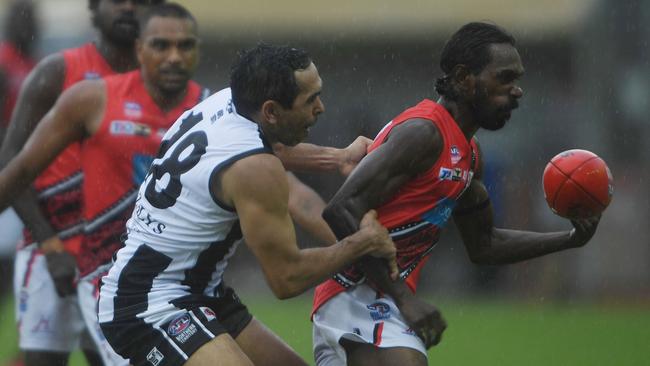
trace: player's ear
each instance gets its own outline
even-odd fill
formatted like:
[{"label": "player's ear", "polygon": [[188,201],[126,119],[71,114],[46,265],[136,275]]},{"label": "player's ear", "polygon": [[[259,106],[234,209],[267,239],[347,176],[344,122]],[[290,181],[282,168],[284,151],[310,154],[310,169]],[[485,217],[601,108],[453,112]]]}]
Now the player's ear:
[{"label": "player's ear", "polygon": [[278,124],[279,115],[281,108],[279,104],[275,101],[271,100],[266,100],[262,105],[261,109],[261,113],[263,118],[267,123],[274,124]]},{"label": "player's ear", "polygon": [[466,65],[462,64],[458,64],[452,69],[451,73],[451,77],[453,81],[453,86],[456,90],[457,95],[466,96],[474,94],[475,76]]}]

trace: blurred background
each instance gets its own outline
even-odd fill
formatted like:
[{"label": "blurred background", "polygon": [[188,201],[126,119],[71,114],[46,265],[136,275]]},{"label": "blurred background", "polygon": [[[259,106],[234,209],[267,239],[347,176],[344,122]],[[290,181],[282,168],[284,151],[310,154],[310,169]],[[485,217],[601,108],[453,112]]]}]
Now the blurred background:
[{"label": "blurred background", "polygon": [[[230,65],[238,51],[262,41],[295,45],[309,50],[324,80],[323,100],[327,110],[313,129],[309,142],[344,147],[359,135],[372,137],[393,117],[424,98],[437,99],[433,86],[440,73],[437,62],[444,42],[460,25],[473,20],[493,21],[515,35],[526,71],[522,84],[525,95],[509,123],[501,132],[479,132],[487,170],[485,178],[494,206],[498,226],[539,231],[566,230],[570,223],[554,215],[546,205],[541,187],[542,170],[555,154],[574,147],[593,151],[607,162],[614,177],[614,199],[604,214],[596,236],[586,247],[504,267],[476,266],[470,262],[452,223],[447,227],[422,276],[420,292],[438,304],[451,325],[442,344],[430,352],[432,364],[462,365],[477,362],[490,365],[523,364],[650,365],[650,148],[646,143],[650,138],[650,0],[480,0],[366,0],[317,2],[288,0],[219,2],[200,0],[179,1],[197,16],[202,37],[202,61],[195,80],[216,90],[227,86]],[[269,324],[287,328],[285,337],[308,358],[310,344],[309,313],[310,293],[285,303],[273,300],[255,261],[243,245],[227,273],[227,279]],[[77,45],[94,37],[85,0],[37,0],[42,33],[37,49],[40,57],[63,48]],[[324,174],[299,174],[327,200],[342,182],[340,176]],[[5,304],[0,322],[1,340],[14,339],[11,306]],[[288,326],[284,320],[272,320],[283,307],[301,322]],[[302,246],[312,245],[312,239],[299,230]],[[13,351],[0,349],[0,361]]]}]

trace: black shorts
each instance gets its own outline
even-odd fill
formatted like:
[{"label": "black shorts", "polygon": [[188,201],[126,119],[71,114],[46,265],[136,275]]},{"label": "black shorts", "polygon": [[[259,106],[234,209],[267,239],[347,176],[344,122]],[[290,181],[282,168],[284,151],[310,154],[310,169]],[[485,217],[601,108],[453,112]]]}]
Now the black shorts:
[{"label": "black shorts", "polygon": [[231,287],[224,287],[223,297],[213,298],[202,296],[189,296],[172,302],[176,307],[186,310],[171,320],[161,324],[147,324],[143,319],[135,318],[112,321],[100,324],[104,335],[117,354],[129,360],[131,365],[163,366],[184,364],[187,359],[202,346],[220,334],[227,333],[236,338],[239,334],[252,320],[252,316]]}]

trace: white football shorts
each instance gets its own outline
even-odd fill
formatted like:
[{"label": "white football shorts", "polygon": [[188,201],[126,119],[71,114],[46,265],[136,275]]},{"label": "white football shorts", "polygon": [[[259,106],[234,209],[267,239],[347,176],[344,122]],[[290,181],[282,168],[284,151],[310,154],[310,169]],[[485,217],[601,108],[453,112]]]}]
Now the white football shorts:
[{"label": "white football shorts", "polygon": [[339,344],[340,340],[345,339],[356,342],[371,344],[381,348],[402,347],[412,348],[427,355],[424,343],[409,327],[402,317],[396,305],[390,297],[378,297],[378,293],[369,286],[361,284],[332,298],[320,307],[313,317],[313,348],[316,365],[321,366],[337,366],[346,365],[346,356],[344,348]]}]

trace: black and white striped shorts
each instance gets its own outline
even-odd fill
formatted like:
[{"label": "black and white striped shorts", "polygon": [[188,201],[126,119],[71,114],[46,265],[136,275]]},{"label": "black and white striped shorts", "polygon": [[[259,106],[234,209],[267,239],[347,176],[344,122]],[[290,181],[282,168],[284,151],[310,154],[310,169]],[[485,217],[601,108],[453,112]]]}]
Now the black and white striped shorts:
[{"label": "black and white striped shorts", "polygon": [[116,352],[128,360],[135,366],[142,365],[155,366],[182,365],[195,352],[206,343],[223,333],[229,333],[234,339],[251,322],[252,316],[231,287],[225,287],[224,295],[218,298],[196,297],[181,298],[174,302],[175,307],[183,310],[178,311],[166,321],[150,324],[139,318],[120,319],[100,324],[105,337]]}]

